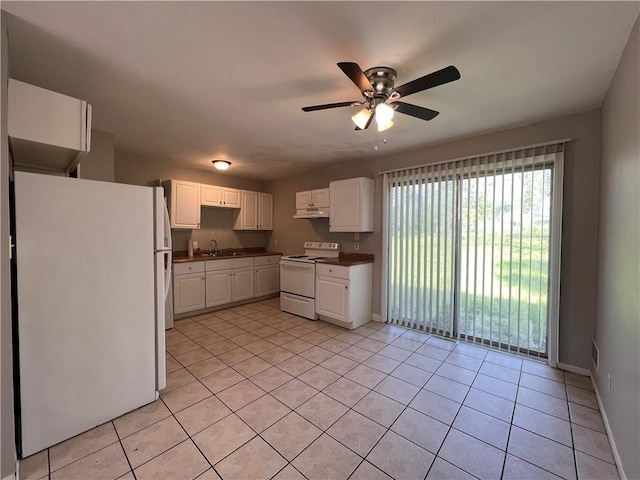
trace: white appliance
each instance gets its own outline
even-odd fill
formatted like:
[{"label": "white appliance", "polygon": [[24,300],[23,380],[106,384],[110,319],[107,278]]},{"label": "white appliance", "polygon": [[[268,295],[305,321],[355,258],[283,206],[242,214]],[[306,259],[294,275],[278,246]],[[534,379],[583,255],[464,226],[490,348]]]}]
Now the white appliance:
[{"label": "white appliance", "polygon": [[339,257],[340,243],[320,242],[304,242],[305,253],[301,255],[282,256],[280,263],[281,310],[313,320],[318,319],[315,310],[315,278],[316,270],[315,263],[318,259]]},{"label": "white appliance", "polygon": [[20,172],[15,172],[15,183],[16,285],[18,349],[16,392],[19,396],[20,456],[26,457],[155,400],[159,390],[165,387],[165,302],[171,271],[171,237],[162,188],[143,187]]},{"label": "white appliance", "polygon": [[298,219],[319,218],[329,218],[329,207],[308,207],[303,209],[297,209],[296,214],[292,217]]}]

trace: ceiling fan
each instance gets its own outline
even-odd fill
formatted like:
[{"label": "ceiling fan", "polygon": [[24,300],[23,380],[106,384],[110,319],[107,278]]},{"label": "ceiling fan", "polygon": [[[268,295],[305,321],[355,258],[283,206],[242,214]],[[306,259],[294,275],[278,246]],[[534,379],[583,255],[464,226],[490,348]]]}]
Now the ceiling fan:
[{"label": "ceiling fan", "polygon": [[389,67],[375,67],[363,71],[356,62],[341,62],[336,64],[361,91],[364,99],[360,101],[350,101],[311,106],[302,108],[304,112],[351,106],[363,106],[364,108],[354,115],[352,119],[356,125],[356,130],[364,130],[368,128],[375,117],[378,125],[378,131],[385,131],[393,125],[392,118],[395,111],[427,121],[436,117],[440,113],[430,109],[399,101],[403,97],[460,79],[460,73],[456,67],[450,66],[429,74],[397,87],[394,86],[397,76],[396,71]]}]

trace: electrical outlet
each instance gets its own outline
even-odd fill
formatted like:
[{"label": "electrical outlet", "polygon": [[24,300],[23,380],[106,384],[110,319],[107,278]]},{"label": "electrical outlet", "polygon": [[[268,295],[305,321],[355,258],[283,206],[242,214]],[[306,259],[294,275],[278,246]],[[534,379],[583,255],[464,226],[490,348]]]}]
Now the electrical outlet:
[{"label": "electrical outlet", "polygon": [[274,241],[274,247],[277,247],[278,246],[278,242],[276,238]]},{"label": "electrical outlet", "polygon": [[195,249],[199,248],[199,246],[198,241],[193,241],[193,248]]},{"label": "electrical outlet", "polygon": [[354,235],[354,239],[356,242],[359,241],[359,232],[356,232]]},{"label": "electrical outlet", "polygon": [[359,243],[354,243],[354,249],[355,251],[359,251]]},{"label": "electrical outlet", "polygon": [[607,385],[608,395],[611,395],[611,374],[609,373],[607,373]]}]

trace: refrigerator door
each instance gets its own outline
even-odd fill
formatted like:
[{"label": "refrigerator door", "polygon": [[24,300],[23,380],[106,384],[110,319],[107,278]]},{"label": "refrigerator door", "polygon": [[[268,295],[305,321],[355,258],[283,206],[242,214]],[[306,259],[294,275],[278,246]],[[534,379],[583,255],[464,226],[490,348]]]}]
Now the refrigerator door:
[{"label": "refrigerator door", "polygon": [[156,390],[162,390],[166,385],[165,338],[166,299],[168,294],[171,276],[172,257],[171,242],[171,233],[169,225],[167,206],[164,196],[164,190],[160,187],[154,187],[154,227],[155,249],[155,293],[156,357]]},{"label": "refrigerator door", "polygon": [[155,400],[156,396],[156,330],[154,270],[154,204],[152,188],[17,172],[15,176],[15,199],[19,366],[19,390],[21,433],[21,457],[28,456]]}]

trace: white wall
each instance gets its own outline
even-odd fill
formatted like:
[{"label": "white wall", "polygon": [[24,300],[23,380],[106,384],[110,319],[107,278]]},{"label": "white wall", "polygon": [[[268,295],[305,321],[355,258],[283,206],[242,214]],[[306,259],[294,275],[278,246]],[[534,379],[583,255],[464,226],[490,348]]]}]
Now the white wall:
[{"label": "white wall", "polygon": [[[595,338],[600,350],[600,368],[594,375],[606,414],[626,477],[630,479],[640,479],[640,242],[640,69],[639,26],[637,20],[607,93],[601,112],[601,143],[597,307]],[[607,374],[611,374],[611,393],[608,392]]]},{"label": "white wall", "polygon": [[91,135],[91,147],[89,153],[83,157],[79,165],[79,178],[99,181],[114,182],[115,176],[114,134],[97,130],[92,130]]}]

